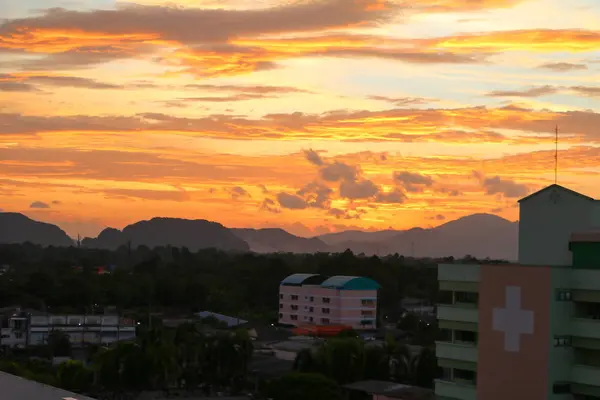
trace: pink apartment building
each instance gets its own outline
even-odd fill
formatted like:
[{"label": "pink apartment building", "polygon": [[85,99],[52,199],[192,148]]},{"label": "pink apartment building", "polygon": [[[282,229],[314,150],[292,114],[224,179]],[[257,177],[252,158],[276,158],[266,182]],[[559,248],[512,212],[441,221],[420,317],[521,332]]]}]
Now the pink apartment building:
[{"label": "pink apartment building", "polygon": [[296,326],[311,325],[346,325],[358,329],[375,329],[377,325],[377,303],[379,284],[373,280],[365,277],[347,276],[339,276],[327,277],[316,274],[293,274],[281,281],[279,295],[279,322]]}]

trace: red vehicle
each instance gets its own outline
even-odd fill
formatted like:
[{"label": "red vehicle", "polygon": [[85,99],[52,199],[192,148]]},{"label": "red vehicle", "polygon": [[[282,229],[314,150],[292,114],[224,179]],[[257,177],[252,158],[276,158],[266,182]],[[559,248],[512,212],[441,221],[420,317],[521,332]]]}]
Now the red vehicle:
[{"label": "red vehicle", "polygon": [[296,335],[301,336],[310,336],[321,337],[334,336],[345,330],[353,329],[352,327],[347,325],[304,325],[295,328],[291,331]]}]

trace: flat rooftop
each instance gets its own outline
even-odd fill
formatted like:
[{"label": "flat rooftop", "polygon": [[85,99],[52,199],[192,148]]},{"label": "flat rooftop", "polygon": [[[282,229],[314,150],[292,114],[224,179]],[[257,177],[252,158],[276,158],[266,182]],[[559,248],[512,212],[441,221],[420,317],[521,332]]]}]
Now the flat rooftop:
[{"label": "flat rooftop", "polygon": [[60,389],[3,372],[0,372],[0,397],[4,400],[96,400],[96,399]]}]

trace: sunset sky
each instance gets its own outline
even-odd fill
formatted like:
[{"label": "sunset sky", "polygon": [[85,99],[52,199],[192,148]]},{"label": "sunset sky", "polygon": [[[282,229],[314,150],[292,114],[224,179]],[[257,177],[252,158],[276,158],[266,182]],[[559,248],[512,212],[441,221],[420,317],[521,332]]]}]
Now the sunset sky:
[{"label": "sunset sky", "polygon": [[600,198],[600,0],[177,0],[170,2],[155,0],[0,0],[0,85],[0,208],[59,225],[72,236],[94,236],[106,226],[121,228],[130,223],[158,216],[214,220],[230,227],[279,227],[304,236],[349,229],[399,229],[435,226],[471,213],[486,212],[512,220],[518,219],[517,199],[554,182],[555,126],[559,125],[559,183],[588,195]]}]

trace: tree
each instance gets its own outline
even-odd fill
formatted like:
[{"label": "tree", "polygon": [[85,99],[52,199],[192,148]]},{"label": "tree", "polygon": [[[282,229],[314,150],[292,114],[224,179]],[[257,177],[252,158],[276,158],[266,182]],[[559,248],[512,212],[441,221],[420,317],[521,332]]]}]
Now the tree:
[{"label": "tree", "polygon": [[320,374],[314,373],[303,373],[293,372],[271,382],[267,389],[268,393],[268,397],[274,400],[342,400],[341,390],[335,381]]},{"label": "tree", "polygon": [[440,377],[440,369],[437,364],[437,358],[434,350],[426,347],[423,347],[420,352],[413,360],[414,379],[412,383],[417,386],[429,388],[433,388],[434,384],[434,380]]},{"label": "tree", "polygon": [[52,357],[70,357],[72,353],[72,348],[69,336],[64,332],[60,330],[55,330],[50,333],[47,338],[47,342],[50,353]]},{"label": "tree", "polygon": [[57,371],[57,377],[59,386],[64,389],[76,392],[81,392],[89,390],[93,383],[93,372],[84,366],[84,364],[78,361],[69,360],[60,364]]}]

